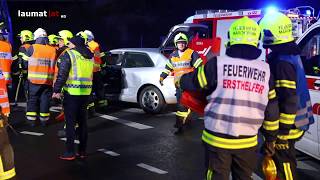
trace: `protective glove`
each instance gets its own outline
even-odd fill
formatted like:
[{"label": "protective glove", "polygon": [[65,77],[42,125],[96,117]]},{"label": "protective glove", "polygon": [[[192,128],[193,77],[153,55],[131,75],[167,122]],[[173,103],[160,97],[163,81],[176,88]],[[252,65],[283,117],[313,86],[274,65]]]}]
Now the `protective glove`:
[{"label": "protective glove", "polygon": [[161,76],[159,82],[161,86],[163,86],[163,82],[164,78],[162,77]]},{"label": "protective glove", "polygon": [[266,141],[264,144],[263,148],[263,152],[265,156],[272,157],[275,153],[275,143],[274,141],[268,142]]}]

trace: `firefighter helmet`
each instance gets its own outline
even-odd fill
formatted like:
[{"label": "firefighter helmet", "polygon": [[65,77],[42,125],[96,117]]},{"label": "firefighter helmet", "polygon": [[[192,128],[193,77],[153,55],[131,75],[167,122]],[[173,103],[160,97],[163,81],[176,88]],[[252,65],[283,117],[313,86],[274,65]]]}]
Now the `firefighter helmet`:
[{"label": "firefighter helmet", "polygon": [[54,35],[56,34],[52,34],[48,36],[50,46],[51,45],[56,45],[58,42],[58,36]]},{"label": "firefighter helmet", "polygon": [[177,43],[180,42],[184,42],[188,43],[188,39],[186,35],[185,34],[180,32],[180,33],[177,34],[174,38],[174,43],[177,48]]},{"label": "firefighter helmet", "polygon": [[17,36],[21,38],[22,42],[32,41],[34,37],[33,38],[33,33],[29,30],[22,30],[19,35]]},{"label": "firefighter helmet", "polygon": [[34,35],[34,39],[40,38],[43,37],[47,37],[47,33],[44,29],[40,28],[39,28],[33,33]]},{"label": "firefighter helmet", "polygon": [[89,30],[85,30],[83,31],[87,36],[88,41],[94,40],[94,37],[93,33]]},{"label": "firefighter helmet", "polygon": [[259,24],[262,30],[262,36],[263,44],[266,45],[272,45],[281,44],[293,41],[294,39],[292,33],[292,23],[289,17],[279,12],[274,12],[272,13],[267,14],[261,19],[260,24]]},{"label": "firefighter helmet", "polygon": [[63,39],[64,41],[64,43],[66,46],[69,40],[70,39],[74,36],[73,35],[71,31],[67,30],[62,30],[58,32],[58,37],[57,35],[58,39]]},{"label": "firefighter helmet", "polygon": [[87,44],[88,40],[88,35],[82,31],[79,32],[75,35],[79,36],[85,40],[85,44]]},{"label": "firefighter helmet", "polygon": [[229,29],[229,45],[242,44],[251,45],[257,47],[258,47],[259,39],[261,30],[260,29],[259,25],[253,20],[246,16],[242,18],[237,20],[232,23]]}]

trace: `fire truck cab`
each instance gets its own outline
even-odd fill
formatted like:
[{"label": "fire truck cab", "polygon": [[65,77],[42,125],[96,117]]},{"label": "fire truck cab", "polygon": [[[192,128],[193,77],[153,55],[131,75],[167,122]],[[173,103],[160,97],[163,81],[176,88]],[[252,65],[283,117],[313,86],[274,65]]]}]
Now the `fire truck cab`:
[{"label": "fire truck cab", "polygon": [[[296,144],[296,148],[301,151],[320,160],[320,78],[320,23],[314,15],[314,9],[308,6],[304,6],[280,11],[284,13],[292,20],[293,26],[293,34],[297,43],[302,50],[301,57],[307,78],[309,91],[311,96],[315,121],[305,133],[304,137]],[[197,51],[205,61],[208,52],[212,51],[215,56],[223,56],[226,48],[225,46],[228,41],[228,30],[232,22],[244,16],[248,16],[258,22],[263,16],[264,10],[241,10],[237,11],[221,10],[206,10],[204,11],[196,11],[196,14],[187,18],[184,24],[180,24],[175,26],[170,30],[168,35],[160,46],[160,51],[167,56],[175,49],[173,41],[175,35],[180,32],[186,33],[189,38],[189,47]],[[267,59],[265,57],[267,51],[264,51],[260,57],[263,60]]]}]

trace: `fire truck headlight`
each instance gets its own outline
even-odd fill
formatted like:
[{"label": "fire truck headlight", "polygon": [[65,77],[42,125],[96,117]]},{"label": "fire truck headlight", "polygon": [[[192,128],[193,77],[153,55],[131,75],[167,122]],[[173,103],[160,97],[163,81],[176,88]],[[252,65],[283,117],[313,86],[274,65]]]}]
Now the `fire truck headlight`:
[{"label": "fire truck headlight", "polygon": [[306,15],[309,16],[311,15],[311,10],[306,10]]},{"label": "fire truck headlight", "polygon": [[270,6],[266,8],[266,13],[268,14],[272,14],[278,11],[278,9],[277,8],[273,6]]}]

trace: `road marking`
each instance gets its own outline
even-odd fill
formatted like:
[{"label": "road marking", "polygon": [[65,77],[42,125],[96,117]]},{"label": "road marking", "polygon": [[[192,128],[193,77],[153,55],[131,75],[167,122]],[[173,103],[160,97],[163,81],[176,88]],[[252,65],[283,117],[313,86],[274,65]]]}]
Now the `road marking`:
[{"label": "road marking", "polygon": [[166,174],[169,172],[165,171],[164,171],[160,169],[154,167],[143,163],[139,163],[138,165],[137,163],[137,166],[148,170],[152,172],[154,172],[158,174]]},{"label": "road marking", "polygon": [[[76,144],[80,144],[80,141],[78,140],[74,140],[75,145]],[[66,138],[60,138],[60,140],[65,141],[66,141]]]},{"label": "road marking", "polygon": [[132,113],[140,113],[138,114],[143,113],[145,112],[141,109],[137,108],[127,108],[129,109],[124,109],[120,111]]},{"label": "road marking", "polygon": [[119,119],[119,118],[107,115],[96,113],[99,117],[112,121],[120,123],[125,125],[131,127],[141,130],[153,128],[153,127],[138,123],[122,119]]},{"label": "road marking", "polygon": [[102,152],[108,155],[116,157],[114,156],[119,156],[121,155],[115,152],[104,149],[99,149],[96,151]]},{"label": "road marking", "polygon": [[319,171],[317,169],[307,163],[306,163],[302,161],[297,161],[297,168],[311,171]]},{"label": "road marking", "polygon": [[19,133],[29,135],[38,136],[43,136],[44,134],[45,133],[40,133],[27,131],[23,131]]}]

